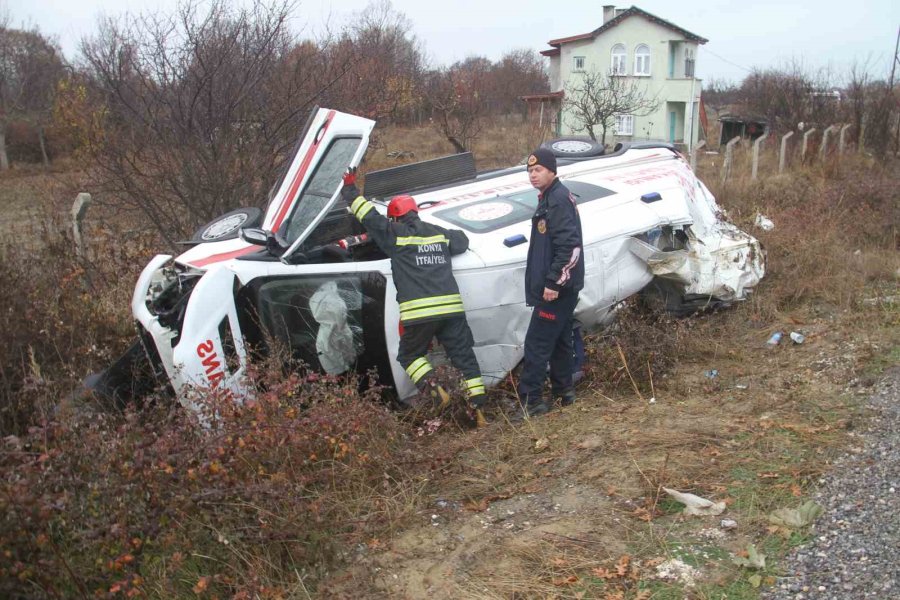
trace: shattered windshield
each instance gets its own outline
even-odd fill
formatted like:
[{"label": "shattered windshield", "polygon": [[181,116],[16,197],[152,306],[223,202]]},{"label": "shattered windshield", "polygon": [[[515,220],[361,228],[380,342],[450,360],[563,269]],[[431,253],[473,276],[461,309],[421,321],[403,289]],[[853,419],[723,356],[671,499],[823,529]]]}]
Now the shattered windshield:
[{"label": "shattered windshield", "polygon": [[289,244],[293,243],[327,207],[331,199],[338,190],[342,181],[342,176],[350,163],[361,142],[361,137],[346,137],[333,140],[317,166],[315,171],[295,203],[293,212],[287,220],[284,235]]},{"label": "shattered windshield", "polygon": [[[538,201],[536,189],[533,188],[516,193],[490,198],[461,206],[455,206],[436,211],[434,215],[472,233],[485,233],[531,219],[537,206]],[[576,203],[580,204],[614,194],[611,190],[596,185],[580,182],[566,182],[566,186],[576,198]]]}]

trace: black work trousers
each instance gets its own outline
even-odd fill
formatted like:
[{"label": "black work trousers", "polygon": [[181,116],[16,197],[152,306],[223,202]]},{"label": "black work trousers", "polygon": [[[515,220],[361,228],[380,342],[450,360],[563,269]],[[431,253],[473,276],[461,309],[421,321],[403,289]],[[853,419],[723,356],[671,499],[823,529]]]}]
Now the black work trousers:
[{"label": "black work trousers", "polygon": [[406,325],[400,339],[397,360],[419,388],[433,369],[426,357],[430,342],[435,337],[444,348],[453,366],[462,373],[466,382],[467,391],[470,397],[484,395],[484,389],[479,366],[473,348],[474,340],[465,316],[462,315]]},{"label": "black work trousers", "polygon": [[519,379],[518,390],[520,401],[532,405],[542,401],[542,391],[549,361],[551,388],[553,395],[559,395],[573,389],[573,317],[578,298],[577,293],[562,294],[554,302],[547,302],[534,308],[525,340],[523,365]]}]

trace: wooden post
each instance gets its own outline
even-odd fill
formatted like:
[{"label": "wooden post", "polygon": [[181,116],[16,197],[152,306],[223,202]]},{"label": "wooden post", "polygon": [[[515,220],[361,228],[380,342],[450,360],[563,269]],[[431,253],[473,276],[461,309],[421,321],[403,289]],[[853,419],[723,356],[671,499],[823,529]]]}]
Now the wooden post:
[{"label": "wooden post", "polygon": [[832,125],[824,130],[822,140],[819,151],[820,159],[824,159],[827,153],[828,141],[831,134],[837,130],[837,125]]},{"label": "wooden post", "polygon": [[696,171],[696,164],[697,152],[706,145],[706,140],[702,140],[690,151],[690,163],[692,171]]},{"label": "wooden post", "polygon": [[803,134],[803,140],[801,150],[801,161],[805,163],[806,152],[807,154],[808,141],[809,137],[817,130],[814,128],[812,128]]},{"label": "wooden post", "polygon": [[841,127],[839,137],[838,155],[843,155],[845,147],[846,139],[846,134],[847,130],[851,127],[851,124],[846,124]]},{"label": "wooden post", "polygon": [[91,195],[87,193],[79,193],[72,207],[71,212],[73,227],[73,236],[76,248],[76,254],[79,258],[83,258],[85,254],[84,243],[82,233],[82,223],[87,210],[91,203]]},{"label": "wooden post", "polygon": [[740,141],[741,136],[734,136],[726,145],[726,150],[721,179],[723,185],[729,177],[731,168],[733,155],[733,148],[736,143]]},{"label": "wooden post", "polygon": [[752,155],[752,161],[751,180],[757,179],[759,154],[760,146],[764,140],[768,137],[768,130],[765,133],[754,141]]},{"label": "wooden post", "polygon": [[786,164],[786,157],[787,143],[790,137],[794,135],[793,130],[784,135],[781,140],[779,162],[779,173],[783,172],[785,168]]}]

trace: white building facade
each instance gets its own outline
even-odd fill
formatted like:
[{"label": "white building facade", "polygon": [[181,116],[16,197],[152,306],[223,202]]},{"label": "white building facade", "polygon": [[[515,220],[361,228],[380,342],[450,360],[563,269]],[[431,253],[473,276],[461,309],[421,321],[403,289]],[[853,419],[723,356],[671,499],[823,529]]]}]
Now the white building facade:
[{"label": "white building facade", "polygon": [[613,6],[603,6],[603,26],[591,32],[548,41],[551,48],[541,53],[549,59],[550,94],[526,97],[529,103],[541,102],[541,114],[553,114],[556,135],[584,134],[572,129],[579,122],[571,115],[566,113],[564,101],[566,86],[587,72],[597,72],[632,80],[643,89],[644,97],[656,99],[657,109],[647,116],[624,114],[616,115],[612,140],[607,132],[607,141],[662,140],[690,149],[697,143],[699,132],[701,81],[694,76],[699,46],[709,41],[634,6],[627,9],[617,9]]}]

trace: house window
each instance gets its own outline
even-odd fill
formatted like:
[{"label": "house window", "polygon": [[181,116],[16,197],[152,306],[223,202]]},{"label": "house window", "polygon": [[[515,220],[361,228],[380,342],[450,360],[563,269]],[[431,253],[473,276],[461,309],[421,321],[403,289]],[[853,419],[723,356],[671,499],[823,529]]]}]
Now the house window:
[{"label": "house window", "polygon": [[585,67],[585,56],[574,56],[574,71],[583,71]]},{"label": "house window", "polygon": [[647,76],[651,75],[650,68],[650,48],[645,44],[640,44],[635,48],[634,75]]},{"label": "house window", "polygon": [[690,78],[694,78],[694,73],[695,63],[694,54],[692,49],[686,49],[685,60],[685,77]]},{"label": "house window", "polygon": [[634,119],[633,115],[623,114],[617,114],[615,117],[615,121],[614,130],[616,135],[625,136],[633,135],[633,125]]},{"label": "house window", "polygon": [[612,47],[611,56],[611,74],[616,75],[626,75],[626,50],[624,44],[617,44]]}]

